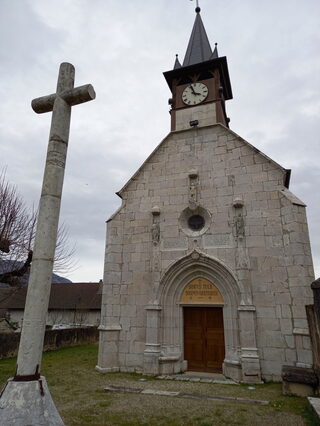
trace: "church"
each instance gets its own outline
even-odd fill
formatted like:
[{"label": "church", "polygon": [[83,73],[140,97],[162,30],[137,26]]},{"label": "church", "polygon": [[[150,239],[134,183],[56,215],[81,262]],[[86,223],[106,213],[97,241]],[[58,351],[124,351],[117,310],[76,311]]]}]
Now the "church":
[{"label": "church", "polygon": [[172,94],[170,101],[171,131],[117,194],[122,199],[122,206],[108,219],[98,362],[96,369],[101,372],[125,371],[156,375],[168,375],[188,371],[220,373],[238,382],[259,383],[263,380],[280,380],[282,365],[309,367],[313,364],[305,305],[312,303],[311,283],[314,278],[305,204],[289,191],[290,171],[284,168],[231,130],[226,110],[226,102],[233,97],[226,57],[218,55],[217,44],[212,51],[198,7],[195,20],[183,63],[176,57],[173,69],[163,74]]}]

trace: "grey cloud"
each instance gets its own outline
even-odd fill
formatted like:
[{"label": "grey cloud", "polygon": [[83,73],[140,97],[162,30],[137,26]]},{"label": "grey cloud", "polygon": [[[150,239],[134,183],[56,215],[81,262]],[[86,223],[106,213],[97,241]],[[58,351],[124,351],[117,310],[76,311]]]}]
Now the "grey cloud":
[{"label": "grey cloud", "polygon": [[[80,268],[70,277],[78,281],[100,279],[102,274],[105,237],[105,221],[122,202],[114,193],[119,190],[169,131],[169,117],[167,101],[170,93],[161,73],[172,67],[176,52],[182,61],[193,23],[195,2],[161,0],[154,2],[124,0],[120,3],[101,0],[93,1],[2,0],[0,22],[1,99],[0,110],[0,167],[7,165],[9,179],[15,183],[29,204],[38,204],[51,114],[35,115],[29,106],[32,98],[51,93],[55,90],[59,62],[67,60],[76,65],[76,84],[93,83],[98,96],[94,102],[73,108],[69,149],[60,220],[68,225],[72,241],[77,243]],[[316,267],[320,274],[319,201],[319,113],[320,60],[317,52],[319,43],[318,26],[320,3],[316,0],[303,3],[293,0],[259,2],[255,0],[222,2],[203,0],[201,5],[203,20],[212,44],[217,40],[220,55],[227,55],[234,97],[227,105],[232,129],[283,166],[292,169],[291,190],[306,202]]]}]

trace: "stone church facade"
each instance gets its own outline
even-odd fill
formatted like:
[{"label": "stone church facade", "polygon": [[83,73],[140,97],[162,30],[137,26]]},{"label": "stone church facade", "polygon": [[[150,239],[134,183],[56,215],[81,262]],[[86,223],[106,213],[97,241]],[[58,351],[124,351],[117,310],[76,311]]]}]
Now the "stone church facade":
[{"label": "stone church facade", "polygon": [[196,18],[183,65],[177,59],[173,70],[164,74],[172,92],[171,107],[171,131],[118,194],[122,200],[121,208],[108,220],[103,296],[102,301],[98,370],[103,372],[120,371],[134,371],[149,374],[171,374],[189,370],[221,373],[235,380],[250,383],[280,379],[282,365],[311,366],[312,358],[305,305],[313,303],[310,285],[314,278],[305,209],[305,205],[288,190],[290,173],[229,129],[224,102],[232,97],[226,57],[218,57],[217,47],[212,53],[198,9]]}]

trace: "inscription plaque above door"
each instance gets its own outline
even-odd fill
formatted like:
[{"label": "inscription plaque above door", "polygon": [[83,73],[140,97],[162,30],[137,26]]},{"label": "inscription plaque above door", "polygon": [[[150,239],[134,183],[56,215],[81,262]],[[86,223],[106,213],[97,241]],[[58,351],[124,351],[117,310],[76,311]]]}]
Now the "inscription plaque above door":
[{"label": "inscription plaque above door", "polygon": [[182,294],[180,299],[180,303],[195,303],[200,304],[198,303],[215,304],[223,304],[224,302],[221,294],[218,288],[212,283],[208,280],[204,278],[196,278],[189,283],[185,288]]}]

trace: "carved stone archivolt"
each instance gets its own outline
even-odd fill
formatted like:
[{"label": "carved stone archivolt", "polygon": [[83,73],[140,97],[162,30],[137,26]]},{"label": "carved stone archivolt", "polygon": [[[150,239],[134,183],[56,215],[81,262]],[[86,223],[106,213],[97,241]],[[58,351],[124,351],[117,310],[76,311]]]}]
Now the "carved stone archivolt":
[{"label": "carved stone archivolt", "polygon": [[218,260],[208,256],[197,250],[195,250],[187,256],[180,259],[171,266],[165,273],[161,280],[156,298],[163,308],[161,315],[161,336],[160,343],[165,347],[176,348],[177,352],[182,352],[183,344],[183,311],[180,302],[184,291],[189,283],[200,278],[214,284],[224,303],[224,323],[226,350],[226,354],[225,363],[230,363],[233,365],[240,365],[241,362],[239,356],[238,349],[241,345],[239,339],[239,329],[237,309],[240,303],[243,290],[231,271]]},{"label": "carved stone archivolt", "polygon": [[[255,309],[250,302],[251,296],[251,290],[243,280],[237,280],[232,271],[219,260],[205,254],[198,250],[194,250],[188,255],[180,259],[168,268],[160,282],[156,299],[163,308],[161,316],[161,334],[160,342],[163,347],[170,347],[182,352],[183,344],[183,311],[181,303],[181,298],[189,283],[200,278],[214,284],[220,294],[224,304],[223,311],[225,339],[225,350],[224,371],[231,377],[236,377],[239,372],[238,368],[247,373],[252,371],[251,365],[254,360],[254,367],[257,372],[252,380],[258,382],[260,381],[260,371],[259,356],[256,348],[255,325]],[[245,353],[250,348],[250,354]]]}]

